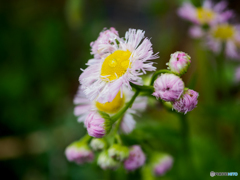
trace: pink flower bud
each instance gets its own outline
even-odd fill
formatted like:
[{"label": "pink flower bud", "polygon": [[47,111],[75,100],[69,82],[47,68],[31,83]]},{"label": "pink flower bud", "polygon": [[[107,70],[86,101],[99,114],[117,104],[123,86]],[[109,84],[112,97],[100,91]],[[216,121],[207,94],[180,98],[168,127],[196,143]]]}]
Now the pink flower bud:
[{"label": "pink flower bud", "polygon": [[182,75],[187,72],[189,65],[190,67],[191,60],[190,62],[191,57],[187,54],[183,52],[178,52],[180,51],[176,52],[172,54],[171,53],[171,57],[169,63],[168,62],[169,68],[172,72],[177,74],[178,75]]},{"label": "pink flower bud", "polygon": [[94,54],[95,57],[98,58],[105,53],[110,52],[114,50],[112,46],[111,45],[115,39],[115,36],[118,36],[118,31],[113,27],[109,28],[111,29],[106,29],[106,28],[101,32],[97,40],[93,42],[91,42],[90,46],[92,47],[91,52],[92,50],[91,54]]},{"label": "pink flower bud", "polygon": [[178,99],[180,97],[184,90],[184,84],[181,78],[173,74],[163,74],[159,77],[158,77],[154,83],[154,86],[155,92],[152,94],[158,98],[160,98],[165,101],[174,101]]},{"label": "pink flower bud", "polygon": [[105,117],[96,111],[91,111],[93,112],[90,112],[85,121],[85,125],[87,128],[88,134],[93,137],[97,138],[101,138],[110,130],[112,126],[111,121],[109,116],[108,115],[109,119],[107,119],[107,115],[106,113],[105,115],[106,117]]},{"label": "pink flower bud", "polygon": [[92,162],[94,157],[94,155],[92,151],[90,150],[88,146],[77,142],[75,142],[66,148],[65,152],[66,158],[67,156],[68,161],[76,162],[78,164],[82,164],[86,162]]},{"label": "pink flower bud", "polygon": [[130,148],[129,157],[124,161],[124,165],[125,169],[129,170],[127,171],[131,171],[135,170],[140,167],[144,165],[146,159],[145,155],[142,150],[140,146],[136,145],[135,145]]},{"label": "pink flower bud", "polygon": [[190,89],[186,89],[184,93],[181,98],[173,103],[173,108],[179,112],[187,114],[186,113],[194,109],[196,106],[198,102],[198,100],[197,100],[199,95],[200,94],[195,91]]},{"label": "pink flower bud", "polygon": [[156,176],[160,176],[164,175],[167,171],[171,169],[173,164],[173,158],[171,156],[167,155],[164,156],[160,158],[159,157],[158,163],[155,164],[154,169],[154,173]]}]

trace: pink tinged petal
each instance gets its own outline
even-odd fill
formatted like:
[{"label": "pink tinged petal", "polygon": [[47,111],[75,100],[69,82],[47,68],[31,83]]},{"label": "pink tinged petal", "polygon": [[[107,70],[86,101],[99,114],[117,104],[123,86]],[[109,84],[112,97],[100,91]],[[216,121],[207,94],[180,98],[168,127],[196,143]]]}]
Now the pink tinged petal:
[{"label": "pink tinged petal", "polygon": [[214,11],[218,12],[222,12],[223,10],[227,8],[228,3],[226,1],[222,1],[218,3],[214,6],[213,10],[214,8]]},{"label": "pink tinged petal", "polygon": [[212,9],[213,5],[212,1],[210,0],[205,0],[203,4],[203,7],[208,9]]},{"label": "pink tinged petal", "polygon": [[132,115],[127,113],[126,113],[123,118],[121,124],[121,129],[122,129],[124,133],[129,134],[135,127],[136,123]]},{"label": "pink tinged petal", "polygon": [[91,105],[79,105],[75,107],[74,110],[74,114],[75,116],[79,116],[82,115],[91,110]]},{"label": "pink tinged petal", "polygon": [[184,19],[186,19],[195,23],[197,23],[196,14],[196,9],[191,3],[185,2],[178,10],[178,15]]},{"label": "pink tinged petal", "polygon": [[240,57],[240,53],[237,48],[234,42],[232,41],[228,41],[226,44],[226,50],[225,48],[226,54],[227,56],[234,59],[239,59]]},{"label": "pink tinged petal", "polygon": [[200,38],[204,36],[204,32],[200,26],[193,26],[189,29],[189,33],[192,38]]}]

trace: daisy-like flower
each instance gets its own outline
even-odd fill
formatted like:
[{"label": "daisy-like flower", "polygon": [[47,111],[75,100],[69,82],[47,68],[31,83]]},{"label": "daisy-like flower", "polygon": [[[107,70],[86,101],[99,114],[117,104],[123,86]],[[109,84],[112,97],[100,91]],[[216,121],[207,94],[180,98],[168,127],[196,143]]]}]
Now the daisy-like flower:
[{"label": "daisy-like flower", "polygon": [[[101,103],[111,102],[116,96],[123,88],[125,86],[131,89],[130,82],[138,85],[142,85],[142,78],[138,76],[146,73],[146,71],[154,71],[157,69],[153,66],[153,62],[149,61],[158,58],[157,54],[153,54],[152,45],[149,39],[145,38],[144,35],[145,32],[141,30],[130,29],[126,33],[124,38],[119,38],[113,31],[109,30],[108,33],[104,33],[100,34],[101,38],[99,36],[98,40],[92,44],[92,50],[92,54],[94,54],[94,59],[90,59],[86,65],[88,66],[79,77],[80,82],[87,98],[91,100],[95,100]],[[97,43],[97,51],[93,47]],[[100,41],[99,39],[104,39],[104,41]]]},{"label": "daisy-like flower", "polygon": [[[97,110],[105,112],[109,114],[109,115],[113,115],[118,112],[124,107],[125,103],[129,102],[133,95],[133,92],[129,90],[125,87],[122,92],[119,91],[117,95],[113,100],[112,102],[108,103],[102,103],[95,101],[91,101],[87,99],[81,88],[81,86],[79,86],[78,92],[75,97],[74,99],[74,103],[76,106],[74,110],[74,114],[79,117],[78,120],[80,122],[84,122],[89,114],[90,114],[91,110]],[[144,97],[138,96],[135,100],[131,108],[128,109],[124,115],[121,124],[121,129],[126,133],[130,133],[134,128],[136,123],[133,117],[133,114],[138,114],[142,111],[146,109],[147,103],[147,97]]]},{"label": "daisy-like flower", "polygon": [[234,15],[233,11],[229,10],[226,9],[228,4],[227,3],[226,1],[222,1],[216,4],[215,4],[210,0],[205,0],[202,5],[201,7],[196,7],[191,4],[192,3],[187,2],[182,5],[183,6],[179,8],[178,13],[179,16],[192,22],[196,24],[200,24],[202,25],[206,24],[211,25],[222,22],[226,22],[229,19],[234,16]]},{"label": "daisy-like flower", "polygon": [[240,25],[233,25],[226,23],[222,23],[224,24],[218,24],[214,26],[212,26],[209,33],[208,34],[207,39],[207,43],[209,47],[212,51],[216,53],[220,53],[221,52],[223,47],[222,45],[225,44],[225,51],[224,49],[226,56],[227,56],[234,59],[239,59],[240,57]]}]

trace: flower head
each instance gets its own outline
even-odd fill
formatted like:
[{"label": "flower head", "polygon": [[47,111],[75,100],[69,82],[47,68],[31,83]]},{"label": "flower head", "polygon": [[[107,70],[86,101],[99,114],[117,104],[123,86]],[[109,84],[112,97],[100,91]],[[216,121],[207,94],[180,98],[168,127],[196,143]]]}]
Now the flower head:
[{"label": "flower head", "polygon": [[187,114],[186,113],[193,110],[196,106],[198,102],[198,98],[199,94],[195,91],[190,89],[187,89],[183,94],[180,99],[174,102],[173,104],[173,108],[179,112]]},{"label": "flower head", "polygon": [[119,144],[114,144],[108,149],[108,153],[110,157],[118,161],[122,161],[126,159],[127,157],[128,159],[129,153],[129,149],[125,146],[123,146]]},{"label": "flower head", "polygon": [[110,117],[105,113],[104,115],[103,112],[92,111],[87,117],[85,122],[85,126],[87,127],[88,134],[96,138],[101,138],[107,133],[111,130],[112,125]]},{"label": "flower head", "polygon": [[93,153],[87,145],[80,142],[74,142],[66,148],[65,152],[66,158],[67,156],[68,161],[72,161],[77,163],[78,164],[82,164],[86,162],[92,162],[94,157],[94,155]]},{"label": "flower head", "polygon": [[227,5],[227,2],[223,1],[219,2],[220,3],[215,4],[210,0],[206,0],[202,3],[204,4],[200,7],[194,7],[191,3],[187,2],[182,5],[183,6],[179,8],[178,13],[179,16],[192,22],[196,24],[201,24],[201,25],[205,24],[212,25],[218,23],[226,22],[229,19],[234,16],[234,15],[233,11],[229,10],[226,9]]},{"label": "flower head", "polygon": [[79,77],[79,80],[82,85],[82,88],[87,98],[91,100],[95,100],[101,103],[111,102],[116,96],[121,89],[125,86],[131,89],[130,82],[135,84],[142,85],[142,78],[138,76],[146,73],[146,71],[153,71],[157,68],[153,67],[153,63],[148,60],[156,59],[158,56],[153,54],[152,47],[150,40],[144,37],[144,31],[140,30],[130,29],[126,33],[125,38],[120,38],[117,36],[112,36],[108,40],[112,43],[105,43],[99,42],[98,47],[105,51],[99,56],[95,56],[94,59],[89,60],[87,64],[88,66]]},{"label": "flower head", "polygon": [[165,101],[174,101],[178,99],[180,97],[184,90],[184,84],[180,77],[177,76],[173,74],[170,74],[166,73],[168,74],[163,74],[156,79],[154,83],[154,86],[155,92],[152,94],[158,98],[160,98]]},{"label": "flower head", "polygon": [[210,31],[207,36],[207,44],[210,49],[214,52],[216,53],[220,53],[221,52],[223,47],[223,42],[225,45],[225,52],[226,56],[227,56],[234,59],[239,59],[240,57],[240,52],[239,48],[240,42],[240,25],[231,25],[227,23],[222,23],[224,24],[218,24],[214,26],[211,27]]},{"label": "flower head", "polygon": [[154,169],[154,173],[156,176],[160,176],[164,175],[167,171],[171,169],[173,164],[173,159],[172,157],[168,155],[163,155],[165,156],[160,156],[162,157],[158,158],[158,162],[156,164],[155,162]]},{"label": "flower head", "polygon": [[98,158],[97,163],[102,169],[117,169],[115,168],[119,167],[120,163],[114,160],[113,158],[109,157],[108,152],[109,151],[105,150],[101,152]]},{"label": "flower head", "polygon": [[124,164],[124,168],[128,170],[128,171],[132,171],[135,170],[140,167],[144,165],[146,159],[145,155],[142,150],[140,146],[136,145],[132,146],[130,150],[129,157],[125,160]]},{"label": "flower head", "polygon": [[182,75],[187,72],[188,67],[190,66],[191,60],[190,61],[191,57],[189,55],[183,52],[178,52],[180,51],[176,52],[172,54],[171,55],[170,62],[169,60],[168,66],[169,64],[169,69],[174,73],[180,75]]},{"label": "flower head", "polygon": [[105,149],[107,147],[107,143],[104,139],[100,138],[93,138],[90,143],[91,148],[95,151],[99,151]]},{"label": "flower head", "polygon": [[[112,102],[102,103],[101,103],[94,101],[89,101],[86,97],[81,88],[79,85],[79,89],[77,94],[74,99],[74,104],[75,102],[76,106],[74,110],[74,114],[79,117],[77,121],[81,122],[85,121],[87,117],[92,110],[105,112],[111,115],[113,115],[120,111],[124,106],[127,102],[129,102],[132,97],[134,93],[126,88],[125,89],[124,87],[122,92],[119,91],[115,98],[114,98]],[[124,115],[121,124],[121,129],[122,129],[124,133],[130,133],[134,128],[136,123],[133,117],[133,114],[140,114],[140,112],[145,110],[147,105],[147,97],[138,96],[133,104],[131,108],[130,107]]]}]

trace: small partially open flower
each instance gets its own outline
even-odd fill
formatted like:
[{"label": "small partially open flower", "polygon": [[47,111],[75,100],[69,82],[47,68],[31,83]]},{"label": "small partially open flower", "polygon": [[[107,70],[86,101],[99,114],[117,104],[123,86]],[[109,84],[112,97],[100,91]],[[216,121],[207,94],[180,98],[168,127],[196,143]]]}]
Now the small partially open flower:
[{"label": "small partially open flower", "polygon": [[186,113],[193,110],[196,106],[198,102],[198,99],[199,93],[198,93],[195,91],[190,89],[186,89],[184,93],[181,98],[173,103],[173,108],[179,112],[187,114]]},{"label": "small partially open flower", "polygon": [[117,169],[115,168],[119,167],[120,163],[114,160],[113,158],[109,157],[108,151],[106,150],[105,150],[101,152],[98,158],[97,164],[103,169]]},{"label": "small partially open flower", "polygon": [[135,170],[140,167],[144,165],[146,159],[145,155],[142,150],[140,146],[136,145],[135,145],[133,146],[132,146],[130,150],[129,157],[125,160],[124,164],[124,168],[129,171],[131,171]]},{"label": "small partially open flower", "polygon": [[114,144],[108,149],[108,153],[110,157],[118,161],[122,161],[126,159],[127,157],[128,159],[129,153],[129,149],[125,146],[123,146],[118,144]]},{"label": "small partially open flower", "polygon": [[190,65],[191,61],[191,57],[187,54],[186,53],[177,51],[178,52],[176,52],[172,54],[171,55],[170,62],[169,60],[168,66],[169,64],[169,69],[174,73],[180,75],[182,75],[187,72],[188,68]]},{"label": "small partially open flower", "polygon": [[106,148],[107,147],[107,143],[104,139],[100,138],[95,138],[91,140],[90,144],[91,148],[95,151],[100,151]]},{"label": "small partially open flower", "polygon": [[90,149],[87,144],[84,144],[80,142],[74,142],[66,148],[65,152],[66,158],[67,156],[68,161],[72,161],[77,163],[78,164],[82,164],[86,162],[92,162],[94,157],[94,155],[92,151]]},{"label": "small partially open flower", "polygon": [[100,115],[100,112],[94,111],[92,111],[87,117],[85,121],[85,125],[87,128],[88,134],[93,137],[98,138],[102,138],[105,134],[109,132],[112,126],[111,120],[109,116],[108,117],[106,113],[105,112],[103,116],[103,111]]},{"label": "small partially open flower", "polygon": [[163,155],[165,156],[161,156],[158,160],[158,161],[154,166],[154,173],[156,176],[160,176],[164,175],[167,171],[171,169],[173,164],[173,159],[172,157],[168,155]]},{"label": "small partially open flower", "polygon": [[[111,29],[106,29],[106,28],[101,32],[100,32],[99,36],[96,41],[92,42],[91,41],[90,47],[91,45],[91,54],[92,54],[96,57],[94,58],[99,58],[102,56],[100,55],[106,54],[104,53],[111,51],[109,52],[114,51],[114,48],[113,48],[111,43],[116,40],[115,39],[117,36],[118,38],[118,31],[113,27],[109,28]],[[103,46],[104,44],[104,48]]]},{"label": "small partially open flower", "polygon": [[158,98],[160,98],[165,101],[174,101],[178,99],[180,97],[184,90],[184,84],[181,78],[173,74],[163,74],[159,77],[158,77],[154,83],[154,86],[155,92],[152,94]]}]

